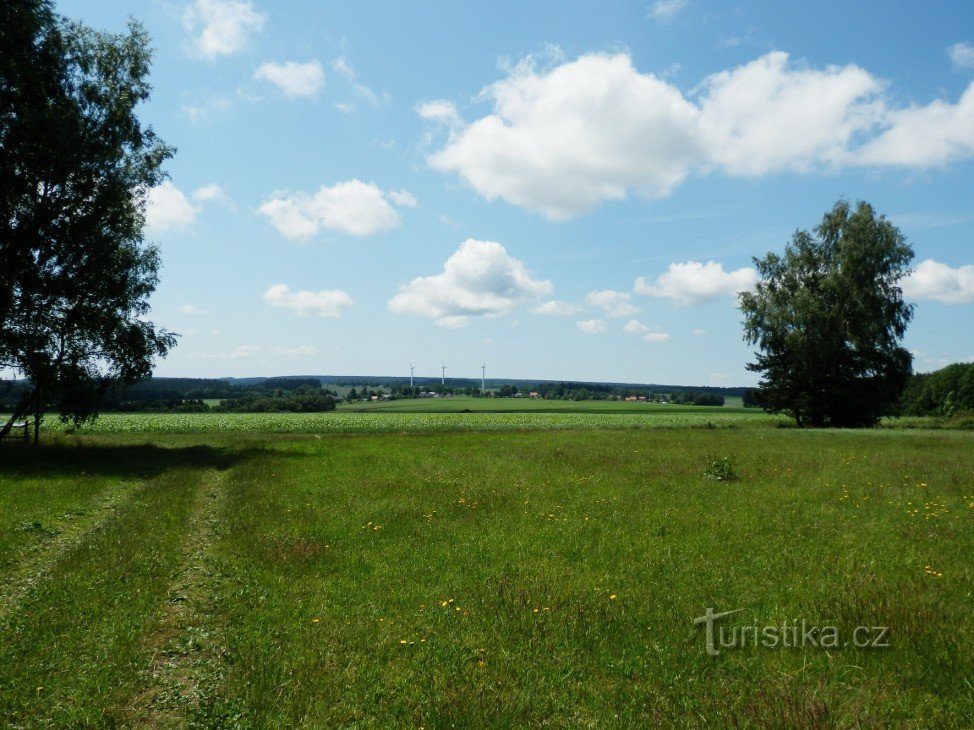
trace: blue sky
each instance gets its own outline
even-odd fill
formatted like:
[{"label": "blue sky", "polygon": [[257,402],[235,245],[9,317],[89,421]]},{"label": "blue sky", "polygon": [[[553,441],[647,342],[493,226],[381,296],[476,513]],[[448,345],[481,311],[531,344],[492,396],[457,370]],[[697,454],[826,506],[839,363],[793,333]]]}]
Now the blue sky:
[{"label": "blue sky", "polygon": [[164,267],[152,319],[183,335],[177,348],[157,368],[158,375],[397,374],[438,375],[441,360],[452,377],[477,377],[484,362],[489,376],[724,385],[753,384],[733,294],[753,283],[751,257],[782,248],[796,228],[812,228],[838,198],[865,199],[900,227],[916,251],[916,271],[903,287],[918,307],[906,340],[919,371],[974,358],[974,9],[970,2],[704,2],[697,0],[627,3],[339,3],[226,0],[63,0],[58,10],[100,29],[120,30],[130,15],[143,22],[155,45],[153,98],[141,114],[178,153],[168,165],[172,180],[149,196],[149,238],[161,245]]}]

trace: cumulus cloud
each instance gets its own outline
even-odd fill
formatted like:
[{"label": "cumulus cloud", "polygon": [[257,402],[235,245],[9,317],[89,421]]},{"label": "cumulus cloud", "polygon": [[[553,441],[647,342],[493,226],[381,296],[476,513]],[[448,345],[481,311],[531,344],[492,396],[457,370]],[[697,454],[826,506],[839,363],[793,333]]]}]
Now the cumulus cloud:
[{"label": "cumulus cloud", "polygon": [[931,300],[951,305],[965,304],[974,302],[974,265],[967,265],[954,268],[931,259],[926,259],[918,265],[912,273],[903,281],[902,288],[906,297],[921,300]]},{"label": "cumulus cloud", "polygon": [[524,304],[550,294],[553,288],[550,282],[533,278],[521,261],[510,256],[500,243],[468,239],[446,260],[442,273],[414,279],[402,288],[387,304],[393,313],[420,316],[435,320],[439,326],[456,327],[466,325],[472,316],[501,316]]},{"label": "cumulus cloud", "polygon": [[418,205],[418,201],[414,195],[408,191],[405,190],[389,191],[386,196],[396,205],[402,207],[415,207]]},{"label": "cumulus cloud", "polygon": [[254,74],[255,80],[263,80],[272,83],[287,96],[293,98],[303,97],[307,98],[314,97],[325,83],[325,73],[320,63],[316,60],[304,63],[290,61],[282,63],[267,62],[258,67]]},{"label": "cumulus cloud", "polygon": [[556,300],[549,300],[542,303],[531,310],[532,313],[550,316],[574,316],[581,312],[583,308],[581,306],[568,302]]},{"label": "cumulus cloud", "polygon": [[566,219],[605,200],[623,199],[631,187],[653,196],[665,195],[688,174],[688,161],[697,154],[692,129],[698,111],[678,90],[658,78],[636,72],[628,55],[591,54],[541,73],[530,59],[516,66],[509,77],[486,88],[482,95],[493,100],[495,113],[477,120],[453,135],[445,147],[427,158],[430,165],[438,170],[455,172],[487,199],[499,198],[555,219]]},{"label": "cumulus cloud", "polygon": [[228,198],[222,188],[216,182],[203,186],[194,191],[192,195],[193,199],[202,203],[214,201],[228,202]]},{"label": "cumulus cloud", "polygon": [[687,0],[656,0],[649,9],[647,16],[651,19],[663,22],[669,22],[682,10],[687,6]]},{"label": "cumulus cloud", "polygon": [[195,223],[205,204],[214,201],[220,201],[232,207],[231,203],[218,184],[213,183],[200,187],[188,196],[169,180],[164,180],[161,184],[149,190],[146,197],[146,227],[151,234],[158,234],[171,229],[187,229]]},{"label": "cumulus cloud", "polygon": [[456,107],[452,102],[445,100],[435,100],[418,104],[415,108],[416,113],[422,118],[439,123],[451,128],[459,127],[462,123],[462,121]]},{"label": "cumulus cloud", "polygon": [[649,342],[666,342],[670,340],[670,335],[666,333],[658,332],[634,319],[630,319],[623,327],[624,333],[637,336]]},{"label": "cumulus cloud", "polygon": [[246,0],[196,0],[184,8],[182,19],[184,28],[191,36],[188,46],[191,54],[210,60],[237,52],[245,46],[251,34],[260,31],[266,21],[266,15],[255,9],[252,3]]},{"label": "cumulus cloud", "polygon": [[343,311],[353,305],[353,299],[343,290],[299,291],[291,291],[286,284],[277,284],[270,287],[263,295],[263,300],[270,305],[290,310],[298,316],[315,315],[326,318],[335,318],[340,317]]},{"label": "cumulus cloud", "polygon": [[586,320],[576,321],[577,328],[582,332],[586,334],[598,334],[606,331],[607,327],[606,323],[600,319],[590,319]]},{"label": "cumulus cloud", "polygon": [[418,115],[448,128],[447,140],[426,159],[431,168],[456,174],[486,199],[498,198],[553,219],[571,218],[605,201],[620,200],[634,193],[650,198],[666,196],[690,175],[717,171],[738,177],[856,166],[903,165],[927,167],[974,154],[974,83],[957,102],[935,101],[922,107],[896,108],[884,98],[885,82],[854,64],[816,68],[790,61],[786,52],[771,52],[746,64],[710,76],[687,93],[657,75],[638,72],[628,54],[591,53],[544,69],[531,57],[511,67],[507,76],[483,89],[479,98],[492,104],[492,112],[465,125],[453,103],[441,99],[418,105]]},{"label": "cumulus cloud", "polygon": [[164,180],[161,184],[149,190],[146,201],[146,225],[150,232],[158,233],[171,229],[185,229],[195,223],[199,211],[198,207],[193,205],[185,194],[169,180]]},{"label": "cumulus cloud", "polygon": [[954,66],[959,69],[969,69],[974,68],[974,47],[970,43],[960,42],[949,47],[947,52],[950,59]]},{"label": "cumulus cloud", "polygon": [[890,110],[886,115],[884,131],[877,137],[868,142],[855,155],[858,162],[878,166],[894,166],[922,168],[945,165],[952,160],[974,156],[974,82],[966,89],[956,105],[939,99],[923,106],[915,106],[899,110]]},{"label": "cumulus cloud", "polygon": [[659,276],[654,282],[650,282],[644,277],[638,277],[635,282],[634,289],[636,293],[649,296],[670,298],[680,304],[695,304],[723,295],[733,295],[751,289],[757,282],[757,272],[752,268],[746,267],[731,271],[724,271],[722,264],[712,261],[704,263],[690,261],[685,263],[676,263],[670,264],[667,271]]},{"label": "cumulus cloud", "polygon": [[786,53],[772,52],[743,66],[711,76],[704,82],[698,133],[703,145],[705,160],[732,175],[753,176],[784,170],[804,171],[845,160],[853,135],[873,127],[882,108],[875,100],[884,85],[861,68],[853,65],[816,70],[790,65]]},{"label": "cumulus cloud", "polygon": [[384,192],[374,184],[354,179],[329,186],[323,186],[314,194],[299,192],[274,194],[257,209],[282,236],[291,239],[308,239],[323,229],[334,230],[349,235],[363,237],[395,228],[400,224],[401,216],[390,203],[409,206],[416,199],[406,191]]},{"label": "cumulus cloud", "polygon": [[602,310],[607,316],[615,318],[624,317],[637,313],[639,309],[630,303],[630,297],[629,293],[610,290],[594,291],[586,295],[585,300],[588,305]]}]

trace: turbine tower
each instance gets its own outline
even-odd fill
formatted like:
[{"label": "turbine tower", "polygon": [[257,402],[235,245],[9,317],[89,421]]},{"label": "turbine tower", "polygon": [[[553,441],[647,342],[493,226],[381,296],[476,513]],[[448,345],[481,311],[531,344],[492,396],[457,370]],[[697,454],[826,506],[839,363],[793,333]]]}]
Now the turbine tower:
[{"label": "turbine tower", "polygon": [[445,371],[446,367],[445,363],[441,363],[441,385],[445,385]]},{"label": "turbine tower", "polygon": [[481,367],[482,371],[482,378],[481,391],[484,392],[485,390],[485,371],[486,365],[484,364],[483,363]]},{"label": "turbine tower", "polygon": [[413,364],[409,364],[410,374],[410,386],[412,389],[413,385],[413,374],[415,367]]}]

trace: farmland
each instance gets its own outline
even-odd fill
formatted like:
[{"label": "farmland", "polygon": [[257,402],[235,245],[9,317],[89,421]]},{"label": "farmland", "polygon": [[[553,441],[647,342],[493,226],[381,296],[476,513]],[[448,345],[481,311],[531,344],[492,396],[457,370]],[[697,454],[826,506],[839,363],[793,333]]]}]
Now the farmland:
[{"label": "farmland", "polygon": [[760,415],[760,410],[740,408],[740,398],[729,398],[726,406],[704,406],[661,404],[603,400],[568,401],[525,398],[500,398],[447,397],[375,401],[371,402],[356,402],[340,405],[339,410],[347,412],[467,412],[513,413],[534,412],[557,413],[594,413],[681,414],[698,415],[709,413]]},{"label": "farmland", "polygon": [[[974,675],[974,624],[969,610],[974,569],[974,433],[958,431],[896,430],[810,432],[777,428],[766,415],[694,413],[399,413],[106,415],[80,434],[49,433],[38,453],[18,442],[0,443],[0,723],[16,725],[466,725],[475,717],[494,725],[694,724],[843,725],[902,723],[970,726],[974,720],[974,692],[962,679]],[[778,625],[798,618],[847,633],[858,625],[889,626],[888,648],[734,648],[709,657],[693,620],[707,609],[742,609],[740,625]],[[727,481],[705,478],[715,463],[728,463]]]}]

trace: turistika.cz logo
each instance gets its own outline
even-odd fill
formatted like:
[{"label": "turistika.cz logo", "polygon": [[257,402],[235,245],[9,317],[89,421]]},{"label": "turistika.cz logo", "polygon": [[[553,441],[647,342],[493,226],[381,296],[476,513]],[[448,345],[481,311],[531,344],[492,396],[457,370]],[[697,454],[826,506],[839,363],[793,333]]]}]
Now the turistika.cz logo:
[{"label": "turistika.cz logo", "polygon": [[717,656],[725,649],[763,648],[770,649],[838,649],[850,647],[861,649],[883,649],[889,647],[889,626],[858,626],[844,636],[837,626],[819,626],[798,618],[778,625],[761,626],[755,622],[749,625],[727,625],[719,623],[724,618],[740,613],[746,609],[738,609],[716,613],[712,607],[708,607],[703,615],[692,620],[695,626],[704,628],[706,651],[710,656]]}]

